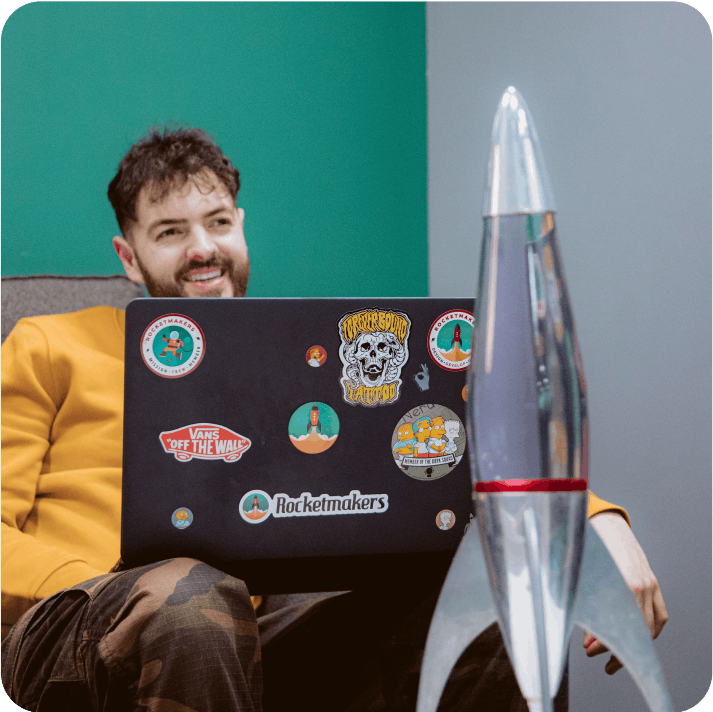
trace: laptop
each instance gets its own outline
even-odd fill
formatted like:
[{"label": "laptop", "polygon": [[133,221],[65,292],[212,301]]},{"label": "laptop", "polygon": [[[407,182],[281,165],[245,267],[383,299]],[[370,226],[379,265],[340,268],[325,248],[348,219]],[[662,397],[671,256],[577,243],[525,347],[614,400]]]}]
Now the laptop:
[{"label": "laptop", "polygon": [[432,298],[246,299],[136,299],[126,310],[124,443],[123,458],[122,559],[131,567],[177,556],[191,556],[244,579],[251,591],[266,593],[351,589],[381,581],[446,570],[472,516],[471,488],[465,428],[466,373],[473,347],[473,300]]}]

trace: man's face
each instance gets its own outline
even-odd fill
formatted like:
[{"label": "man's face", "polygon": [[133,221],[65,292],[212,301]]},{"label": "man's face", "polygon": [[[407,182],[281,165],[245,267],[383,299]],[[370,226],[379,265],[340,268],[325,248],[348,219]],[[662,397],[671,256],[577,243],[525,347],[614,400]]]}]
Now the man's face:
[{"label": "man's face", "polygon": [[152,200],[151,185],[145,185],[140,191],[136,206],[136,218],[127,237],[114,237],[113,244],[124,266],[127,275],[132,281],[144,283],[151,297],[241,297],[245,295],[249,278],[250,264],[243,231],[244,211],[236,207],[227,189],[212,171],[204,170],[173,190],[159,202]]}]

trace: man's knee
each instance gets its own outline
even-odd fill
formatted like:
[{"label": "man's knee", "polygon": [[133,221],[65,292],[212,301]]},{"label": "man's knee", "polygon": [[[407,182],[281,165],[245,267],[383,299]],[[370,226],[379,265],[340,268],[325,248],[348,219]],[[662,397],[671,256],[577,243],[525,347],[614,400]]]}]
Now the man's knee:
[{"label": "man's knee", "polygon": [[195,650],[197,641],[210,631],[257,637],[257,624],[247,588],[243,582],[195,559],[177,558],[157,565],[142,573],[135,580],[121,609],[100,644],[102,652],[114,658],[128,656],[139,642],[142,647],[151,646],[170,637],[176,646],[193,642],[189,647]]}]

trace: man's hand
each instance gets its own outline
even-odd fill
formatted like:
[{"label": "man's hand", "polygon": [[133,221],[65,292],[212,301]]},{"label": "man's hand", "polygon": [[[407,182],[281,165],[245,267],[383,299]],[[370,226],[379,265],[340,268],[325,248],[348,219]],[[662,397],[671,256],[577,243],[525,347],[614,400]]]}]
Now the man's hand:
[{"label": "man's hand", "polygon": [[[644,619],[654,639],[658,636],[668,619],[668,615],[658,582],[651,568],[644,552],[624,518],[620,514],[613,512],[603,512],[591,518],[591,523],[607,548],[629,588],[632,590],[643,614]],[[590,634],[585,631],[583,643],[587,656],[592,657],[608,650],[604,645]],[[607,674],[613,674],[623,667],[615,656],[611,656],[605,667]]]}]

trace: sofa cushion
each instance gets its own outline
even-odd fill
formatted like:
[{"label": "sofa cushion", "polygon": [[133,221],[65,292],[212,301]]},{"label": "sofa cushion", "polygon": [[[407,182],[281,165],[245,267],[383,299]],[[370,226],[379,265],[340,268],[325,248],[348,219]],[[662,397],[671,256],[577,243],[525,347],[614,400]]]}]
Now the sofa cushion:
[{"label": "sofa cushion", "polygon": [[25,317],[50,314],[61,314],[101,305],[124,309],[132,299],[145,296],[143,286],[130,281],[125,275],[90,276],[30,275],[28,276],[9,276],[1,278],[1,336],[3,342],[19,319]]}]

